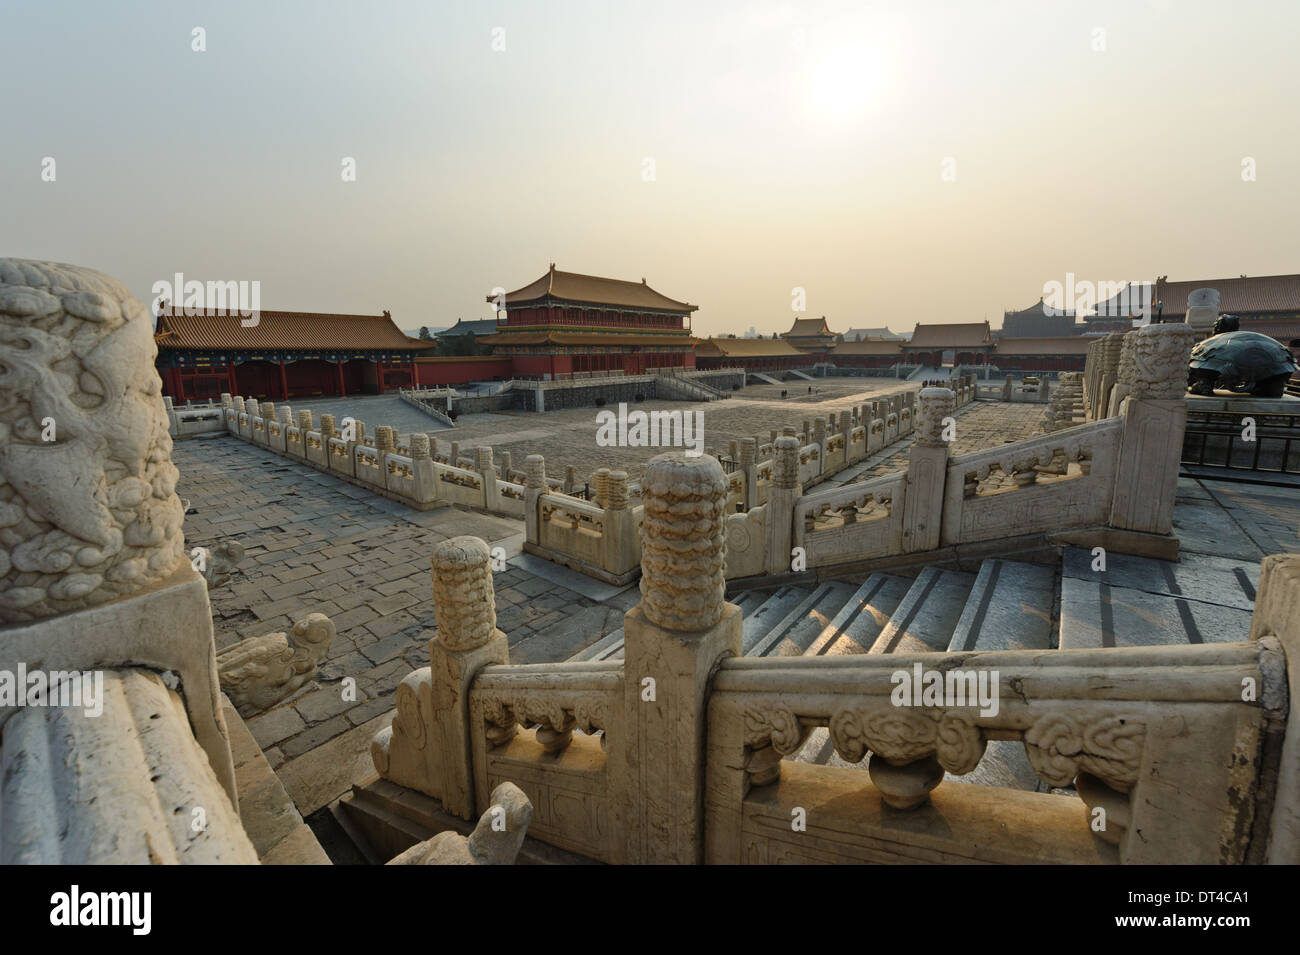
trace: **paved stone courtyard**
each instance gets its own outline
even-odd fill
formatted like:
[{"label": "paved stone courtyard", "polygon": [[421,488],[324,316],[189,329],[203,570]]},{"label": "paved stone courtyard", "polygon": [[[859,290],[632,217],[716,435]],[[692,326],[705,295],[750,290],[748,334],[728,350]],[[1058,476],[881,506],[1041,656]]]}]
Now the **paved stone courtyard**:
[{"label": "paved stone courtyard", "polygon": [[[172,455],[182,475],[178,491],[190,506],[184,524],[187,549],[235,538],[246,548],[246,557],[229,583],[213,589],[211,596],[218,649],[245,637],[286,629],[306,612],[321,611],[332,617],[339,631],[315,688],[291,703],[249,720],[248,726],[304,815],[323,807],[371,772],[368,741],[391,717],[397,684],[413,669],[428,664],[426,644],[435,625],[429,563],[434,544],[450,537],[470,533],[506,550],[509,568],[495,575],[499,627],[508,635],[513,663],[559,661],[622,625],[622,614],[640,598],[636,586],[615,589],[521,552],[523,522],[449,508],[422,513],[225,435],[177,441]],[[1182,479],[1174,524],[1187,552],[1257,560],[1269,553],[1300,550],[1300,496],[1292,489],[1205,480]],[[975,402],[958,413],[956,454],[1023,438],[1036,428],[1042,406]],[[904,466],[909,442],[905,440],[844,473],[858,479]],[[543,448],[578,424],[553,424],[548,416],[527,416],[555,430]],[[355,681],[355,699],[346,699],[342,690],[348,677]],[[738,400],[723,411],[734,415],[743,408]],[[746,402],[761,415],[766,403]],[[482,416],[520,423],[516,417]]]},{"label": "paved stone courtyard", "polygon": [[[426,644],[435,625],[429,561],[435,543],[468,533],[504,548],[512,564],[535,564],[538,559],[522,556],[523,522],[447,508],[421,513],[228,436],[177,441],[172,456],[182,475],[178,493],[190,503],[184,526],[187,548],[213,545],[228,537],[240,541],[247,556],[230,582],[210,592],[218,650],[248,636],[285,630],[306,613],[317,611],[330,615],[338,632],[315,689],[294,702],[248,721],[252,733],[306,815],[340,793],[330,791],[367,750],[369,739],[392,711],[395,687],[412,669],[428,664]],[[523,663],[568,656],[554,640],[572,614],[591,610],[582,620],[594,627],[634,604],[635,587],[597,607],[595,599],[514,565],[495,577],[499,625],[509,636],[514,656]],[[599,594],[580,574],[547,566],[542,569],[554,579],[572,578],[575,586]],[[343,679],[355,679],[355,700],[343,699]]]},{"label": "paved stone courtyard", "polygon": [[[596,442],[598,407],[557,410],[539,414],[531,412],[500,412],[463,415],[450,430],[392,395],[340,399],[292,401],[292,407],[360,418],[371,431],[377,425],[389,424],[404,432],[421,429],[436,437],[443,449],[452,441],[459,442],[462,454],[477,446],[491,446],[497,454],[510,452],[513,467],[522,469],[527,454],[542,453],[550,475],[562,477],[567,466],[574,466],[583,481],[600,466],[627,470],[633,482],[639,479],[646,463],[665,448],[599,447]],[[631,404],[628,410],[700,412],[703,416],[704,446],[725,451],[729,441],[768,435],[769,430],[791,426],[800,427],[803,420],[840,412],[865,401],[920,388],[918,384],[894,379],[834,378],[808,382],[791,381],[782,386],[752,385],[722,401],[702,402],[657,400]],[[782,389],[789,391],[789,399],[780,399]],[[617,412],[617,404],[607,408]]]}]

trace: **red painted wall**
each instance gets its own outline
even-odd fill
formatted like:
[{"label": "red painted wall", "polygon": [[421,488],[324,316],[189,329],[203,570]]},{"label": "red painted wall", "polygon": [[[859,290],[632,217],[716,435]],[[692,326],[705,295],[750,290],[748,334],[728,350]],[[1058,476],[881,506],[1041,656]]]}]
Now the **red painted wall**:
[{"label": "red painted wall", "polygon": [[483,361],[464,359],[416,362],[417,381],[420,386],[428,386],[465,383],[470,381],[512,377],[516,370],[512,368],[512,358],[503,357]]}]

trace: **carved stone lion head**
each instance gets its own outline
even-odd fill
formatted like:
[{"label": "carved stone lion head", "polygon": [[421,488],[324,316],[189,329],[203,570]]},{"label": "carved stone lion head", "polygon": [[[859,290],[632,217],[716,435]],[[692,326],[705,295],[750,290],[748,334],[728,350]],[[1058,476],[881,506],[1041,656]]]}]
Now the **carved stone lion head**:
[{"label": "carved stone lion head", "polygon": [[178,474],[173,462],[149,313],[120,282],[93,270],[56,263],[0,258],[0,623],[31,620],[99,604],[127,595],[171,575],[184,559],[183,509],[175,490]]}]

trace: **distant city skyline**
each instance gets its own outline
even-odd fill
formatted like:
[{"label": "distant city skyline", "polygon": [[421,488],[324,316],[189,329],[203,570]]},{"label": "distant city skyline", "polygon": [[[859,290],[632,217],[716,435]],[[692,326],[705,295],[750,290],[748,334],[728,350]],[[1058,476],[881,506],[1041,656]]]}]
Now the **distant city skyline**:
[{"label": "distant city skyline", "polygon": [[373,314],[388,310],[403,330],[490,318],[489,292],[525,286],[555,262],[560,269],[638,281],[701,306],[691,323],[698,336],[785,332],[795,317],[826,316],[834,329],[990,320],[1031,305],[1069,273],[1098,282],[1177,280],[1300,272],[1295,224],[1300,203],[1300,72],[1292,66],[1300,4],[1238,3],[1229,19],[1217,2],[960,3],[656,4],[652,10],[596,3],[219,3],[99,5],[57,1],[9,5],[0,17],[0,76],[10,91],[0,175],[5,187],[2,254],[88,265],[121,278],[147,303],[154,283],[179,272],[202,281],[259,281],[263,309]]}]

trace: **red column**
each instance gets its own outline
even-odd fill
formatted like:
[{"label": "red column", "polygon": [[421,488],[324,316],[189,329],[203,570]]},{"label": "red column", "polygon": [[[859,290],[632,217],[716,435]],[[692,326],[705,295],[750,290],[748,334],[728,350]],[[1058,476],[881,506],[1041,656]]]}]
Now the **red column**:
[{"label": "red column", "polygon": [[384,362],[374,361],[378,391],[378,395],[382,395],[384,392]]},{"label": "red column", "polygon": [[337,363],[339,390],[339,397],[346,397],[346,389],[343,369],[344,365],[344,359],[339,359]]},{"label": "red column", "polygon": [[232,363],[227,366],[227,371],[229,386],[229,391],[232,396],[238,395],[236,372],[235,365]]},{"label": "red column", "polygon": [[282,359],[279,363],[280,381],[282,388],[282,392],[280,396],[280,400],[288,400],[289,396],[288,394],[286,370],[285,369],[285,363]]}]

